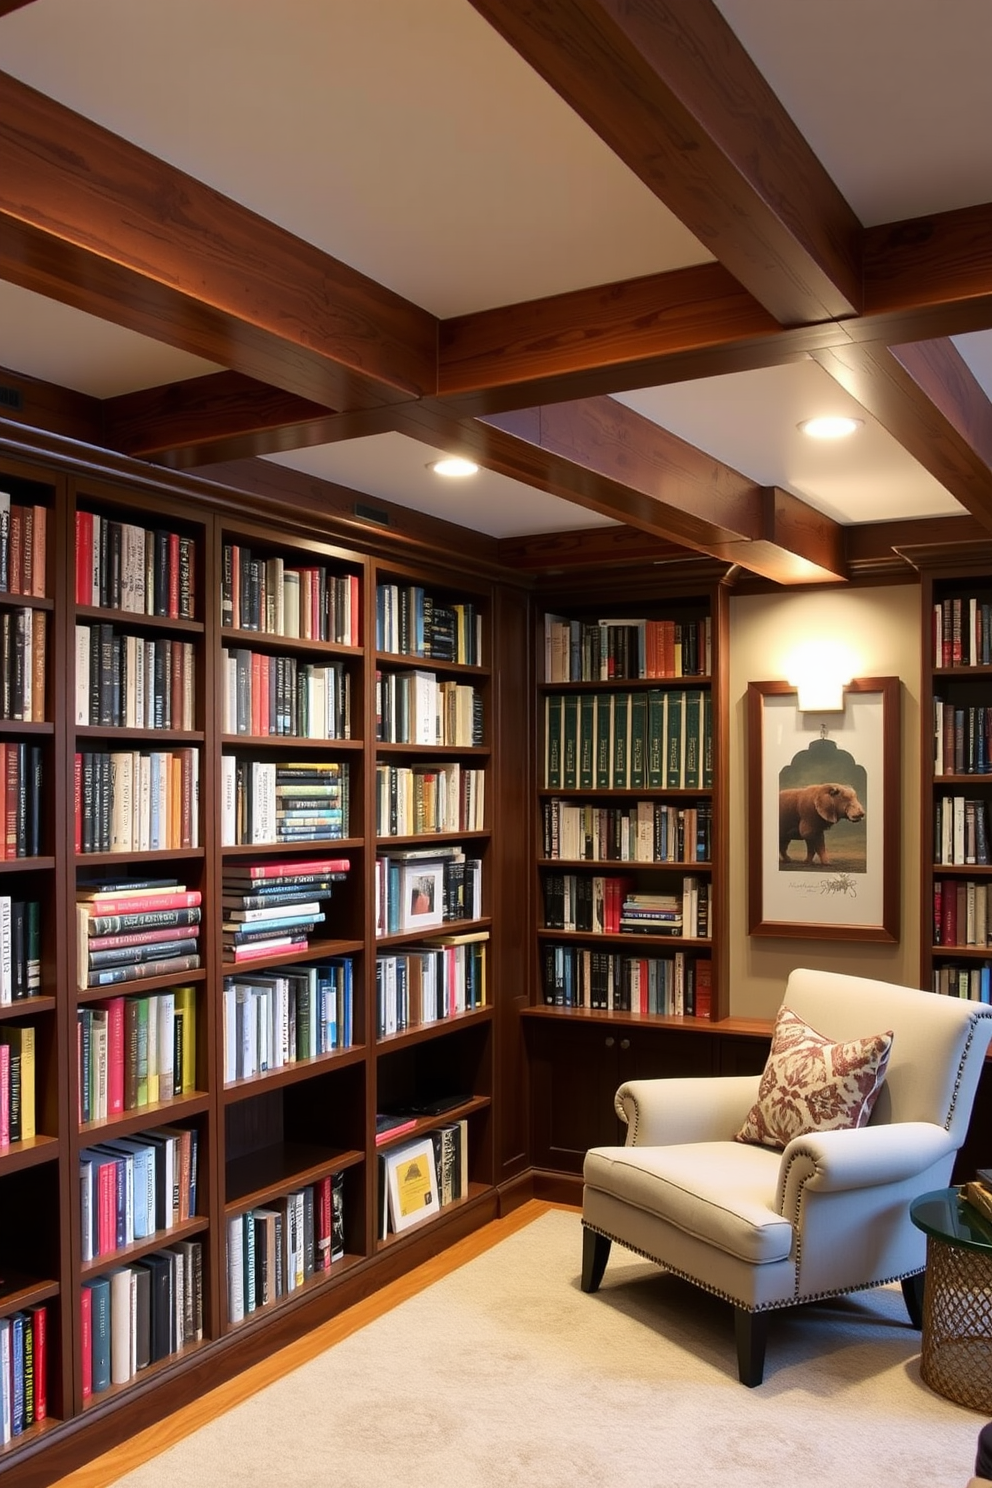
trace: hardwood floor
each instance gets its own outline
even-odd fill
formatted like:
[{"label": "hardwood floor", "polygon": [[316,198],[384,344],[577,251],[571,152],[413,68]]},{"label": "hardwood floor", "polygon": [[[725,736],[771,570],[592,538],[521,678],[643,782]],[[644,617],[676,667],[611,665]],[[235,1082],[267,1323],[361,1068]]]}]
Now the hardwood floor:
[{"label": "hardwood floor", "polygon": [[231,1380],[180,1411],[131,1438],[127,1442],[56,1482],[51,1488],[104,1488],[290,1371],[303,1364],[534,1221],[542,1214],[560,1206],[532,1199],[505,1217],[498,1219],[460,1241],[420,1266]]}]

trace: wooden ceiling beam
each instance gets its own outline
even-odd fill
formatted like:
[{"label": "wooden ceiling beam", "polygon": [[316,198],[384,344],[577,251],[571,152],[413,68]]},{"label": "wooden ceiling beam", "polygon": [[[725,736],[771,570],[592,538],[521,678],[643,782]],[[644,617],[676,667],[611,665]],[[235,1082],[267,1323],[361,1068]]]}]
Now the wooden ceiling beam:
[{"label": "wooden ceiling beam", "polygon": [[852,338],[876,340],[892,345],[935,339],[992,327],[992,202],[922,218],[877,226],[866,231],[864,247],[864,309],[862,317],[847,324]]},{"label": "wooden ceiling beam", "polygon": [[983,525],[992,529],[992,406],[951,342],[937,342],[924,346],[893,349],[870,343],[852,343],[815,354],[815,359],[911,455]]},{"label": "wooden ceiling beam", "polygon": [[844,317],[860,310],[860,223],[712,0],[667,0],[664,5],[629,4],[629,0],[471,0],[476,9],[765,308],[784,326]]},{"label": "wooden ceiling beam", "polygon": [[431,315],[286,231],[13,78],[0,75],[0,277],[329,408],[345,411],[434,393],[436,374],[436,321]]}]

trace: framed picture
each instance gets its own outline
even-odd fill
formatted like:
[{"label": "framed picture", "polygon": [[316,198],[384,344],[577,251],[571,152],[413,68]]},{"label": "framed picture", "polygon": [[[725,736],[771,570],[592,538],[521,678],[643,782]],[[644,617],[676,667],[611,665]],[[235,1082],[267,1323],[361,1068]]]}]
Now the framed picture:
[{"label": "framed picture", "polygon": [[843,712],[819,713],[799,711],[797,690],[785,682],[752,682],[747,692],[747,842],[748,926],[750,935],[895,942],[899,934],[899,679],[891,678],[856,679],[845,686]]},{"label": "framed picture", "polygon": [[415,860],[401,864],[399,875],[400,890],[399,911],[399,926],[402,933],[437,927],[443,923],[444,898],[444,860]]},{"label": "framed picture", "polygon": [[433,1142],[429,1133],[420,1138],[388,1151],[384,1155],[390,1224],[395,1232],[400,1232],[437,1213],[440,1206]]}]

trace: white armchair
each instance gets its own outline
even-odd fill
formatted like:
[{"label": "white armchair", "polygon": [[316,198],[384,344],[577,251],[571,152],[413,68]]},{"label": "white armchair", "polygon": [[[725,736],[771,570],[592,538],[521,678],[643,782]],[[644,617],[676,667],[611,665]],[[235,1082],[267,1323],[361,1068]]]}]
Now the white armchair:
[{"label": "white armchair", "polygon": [[789,977],[783,1004],[830,1041],[856,1040],[891,1030],[894,1034],[884,1080],[866,1126],[794,1136],[782,1150],[734,1140],[758,1095],[761,1076],[630,1081],[617,1092],[616,1109],[629,1128],[625,1146],[592,1148],[584,1164],[582,1289],[597,1291],[614,1241],[734,1304],[739,1376],[745,1385],[761,1384],[769,1310],[900,1280],[913,1326],[920,1326],[925,1238],[908,1220],[909,1202],[920,1193],[948,1186],[955,1153],[964,1140],[985,1051],[992,1036],[992,1008],[873,980],[810,970],[795,970]]}]

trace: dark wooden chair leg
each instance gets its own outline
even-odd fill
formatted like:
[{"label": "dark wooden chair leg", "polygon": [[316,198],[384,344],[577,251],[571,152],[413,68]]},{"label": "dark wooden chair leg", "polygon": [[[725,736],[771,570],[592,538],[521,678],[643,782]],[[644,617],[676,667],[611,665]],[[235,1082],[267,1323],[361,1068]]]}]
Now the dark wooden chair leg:
[{"label": "dark wooden chair leg", "polygon": [[768,1316],[766,1312],[753,1312],[735,1306],[735,1332],[740,1383],[752,1388],[762,1383],[767,1336]]},{"label": "dark wooden chair leg", "polygon": [[904,1278],[901,1283],[904,1300],[912,1327],[918,1331],[922,1328],[925,1273],[921,1272],[912,1277]]},{"label": "dark wooden chair leg", "polygon": [[604,1274],[612,1243],[610,1239],[584,1226],[583,1238],[581,1288],[584,1292],[593,1293],[598,1290]]}]

